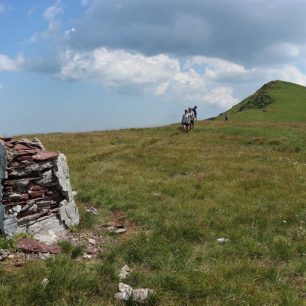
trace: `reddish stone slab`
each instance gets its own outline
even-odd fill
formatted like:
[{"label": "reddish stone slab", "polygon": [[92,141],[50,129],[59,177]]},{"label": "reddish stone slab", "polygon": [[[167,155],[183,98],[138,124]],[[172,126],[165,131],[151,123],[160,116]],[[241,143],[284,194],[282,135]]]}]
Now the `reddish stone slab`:
[{"label": "reddish stone slab", "polygon": [[45,191],[43,190],[39,190],[41,191],[28,191],[29,194],[31,199],[34,199],[44,197],[45,193]]},{"label": "reddish stone slab", "polygon": [[33,160],[36,161],[42,161],[50,159],[54,159],[58,157],[59,154],[57,152],[41,151],[41,152],[33,156]]},{"label": "reddish stone slab", "polygon": [[61,251],[61,247],[57,245],[52,245],[50,246],[39,242],[31,238],[25,238],[20,240],[16,242],[17,248],[18,248],[22,251],[28,253],[44,253],[59,254]]},{"label": "reddish stone slab", "polygon": [[30,191],[39,191],[44,190],[46,189],[42,186],[38,185],[33,185],[30,189]]},{"label": "reddish stone slab", "polygon": [[33,150],[33,148],[26,146],[22,144],[19,143],[15,145],[14,149],[17,151],[22,151]]},{"label": "reddish stone slab", "polygon": [[16,143],[16,141],[9,141],[5,142],[5,145],[10,148],[14,148],[14,147]]}]

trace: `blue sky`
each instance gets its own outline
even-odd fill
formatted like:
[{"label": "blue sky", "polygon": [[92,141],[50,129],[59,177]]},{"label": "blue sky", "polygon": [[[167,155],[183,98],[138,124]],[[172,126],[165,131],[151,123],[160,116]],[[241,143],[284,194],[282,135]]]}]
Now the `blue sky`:
[{"label": "blue sky", "polygon": [[179,121],[184,107],[198,105],[199,115],[202,119],[214,116],[230,107],[268,81],[278,79],[290,81],[306,86],[306,20],[305,16],[306,2],[302,0],[272,0],[268,2],[261,0],[111,0],[0,0],[0,134],[6,135],[60,131],[82,131],[163,125]]}]

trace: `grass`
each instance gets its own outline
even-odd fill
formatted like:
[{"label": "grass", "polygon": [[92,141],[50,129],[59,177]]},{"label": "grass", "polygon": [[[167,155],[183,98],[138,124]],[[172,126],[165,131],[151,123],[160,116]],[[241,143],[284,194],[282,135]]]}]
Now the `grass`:
[{"label": "grass", "polygon": [[[281,81],[273,81],[266,84],[253,94],[245,99],[240,103],[232,107],[228,112],[230,116],[230,120],[241,121],[263,121],[268,122],[272,121],[281,122],[306,122],[306,88],[302,86],[293,83]],[[218,117],[223,119],[223,116]],[[265,112],[262,112],[264,108]]]},{"label": "grass", "polygon": [[[115,210],[123,210],[140,229],[136,233],[107,246],[97,260],[89,262],[73,260],[72,247],[63,241],[66,253],[46,261],[31,263],[16,271],[0,270],[0,305],[121,305],[112,298],[118,286],[118,271],[125,263],[134,268],[126,283],[134,287],[146,287],[154,289],[156,297],[151,304],[160,305],[301,305],[305,304],[306,246],[306,124],[293,122],[252,122],[231,120],[227,122],[220,121],[200,122],[191,134],[183,134],[177,125],[152,129],[137,129],[103,132],[38,135],[48,149],[65,152],[68,159],[73,187],[77,191],[83,219],[79,231],[95,228],[95,224],[104,221]],[[101,213],[92,219],[84,208],[94,206]],[[215,240],[222,237],[229,239],[230,243],[220,244]],[[40,284],[45,276],[50,280],[45,288]]]}]

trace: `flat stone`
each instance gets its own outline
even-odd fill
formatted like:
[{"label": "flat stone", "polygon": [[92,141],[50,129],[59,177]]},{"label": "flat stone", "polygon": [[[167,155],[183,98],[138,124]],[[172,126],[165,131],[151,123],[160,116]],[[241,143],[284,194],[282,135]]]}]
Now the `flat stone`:
[{"label": "flat stone", "polygon": [[222,237],[223,238],[219,238],[218,237],[217,242],[222,243],[226,243],[230,242],[230,240],[226,238]]},{"label": "flat stone", "polygon": [[84,253],[82,257],[84,258],[82,259],[92,259],[92,255],[85,253]]},{"label": "flat stone", "polygon": [[29,146],[24,144],[18,143],[17,143],[14,148],[14,150],[19,151],[17,152],[24,151],[29,151],[29,150],[33,152],[33,153],[37,152],[37,150],[32,148]]},{"label": "flat stone", "polygon": [[60,220],[62,220],[68,228],[69,227],[75,225],[77,225],[79,222],[79,213],[76,205],[74,201],[68,203],[67,200],[65,200],[60,203],[60,208],[59,212]]},{"label": "flat stone", "polygon": [[144,288],[134,289],[130,286],[121,282],[119,284],[119,292],[118,292],[113,296],[117,299],[126,301],[131,299],[136,302],[143,302],[151,296],[154,292],[152,289]]},{"label": "flat stone", "polygon": [[56,242],[60,234],[62,234],[65,230],[66,229],[64,224],[54,215],[53,216],[49,216],[48,215],[46,219],[39,220],[36,222],[30,225],[26,228],[26,231],[34,236],[34,238],[38,240],[43,243],[50,244],[52,244]]},{"label": "flat stone", "polygon": [[117,229],[113,232],[117,234],[122,234],[126,232],[128,230],[125,228],[120,228],[118,229]]},{"label": "flat stone", "polygon": [[14,236],[16,232],[18,227],[17,220],[16,216],[14,215],[5,215],[4,217],[3,226],[3,230],[4,234],[5,234],[10,237]]},{"label": "flat stone", "polygon": [[17,248],[24,252],[29,253],[43,253],[58,254],[62,251],[61,250],[60,246],[56,245],[49,245],[41,243],[31,238],[26,238],[19,240],[16,244]]},{"label": "flat stone", "polygon": [[43,161],[57,158],[59,155],[59,153],[55,152],[41,151],[43,152],[40,152],[33,156],[33,160],[36,161]]}]

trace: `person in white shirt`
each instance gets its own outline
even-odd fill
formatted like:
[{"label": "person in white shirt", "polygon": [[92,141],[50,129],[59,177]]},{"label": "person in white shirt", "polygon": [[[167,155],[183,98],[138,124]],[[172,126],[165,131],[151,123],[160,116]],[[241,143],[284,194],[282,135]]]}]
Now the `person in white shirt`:
[{"label": "person in white shirt", "polygon": [[190,120],[189,130],[190,128],[190,130],[194,128],[194,125],[195,115],[192,109],[193,108],[188,108],[188,112]]},{"label": "person in white shirt", "polygon": [[187,110],[186,108],[182,117],[182,121],[181,121],[183,128],[186,133],[188,133],[188,132],[190,128],[190,116]]}]

